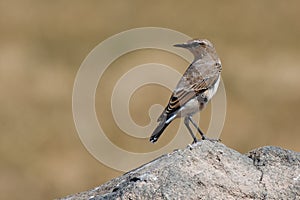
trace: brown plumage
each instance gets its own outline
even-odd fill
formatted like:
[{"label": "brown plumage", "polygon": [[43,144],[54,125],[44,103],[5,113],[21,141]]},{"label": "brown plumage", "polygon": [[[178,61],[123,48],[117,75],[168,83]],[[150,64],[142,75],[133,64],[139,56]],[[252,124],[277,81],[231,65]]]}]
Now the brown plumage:
[{"label": "brown plumage", "polygon": [[197,129],[204,140],[206,138],[200,129],[192,120],[192,115],[202,110],[215,93],[218,87],[220,79],[220,75],[222,68],[221,63],[213,46],[212,43],[205,39],[202,40],[198,39],[194,39],[182,44],[173,45],[176,47],[186,48],[192,52],[194,56],[194,60],[185,72],[174,90],[167,106],[158,119],[159,125],[154,131],[150,138],[151,142],[155,143],[167,126],[176,118],[181,117],[185,117],[185,124],[193,138],[194,142],[198,142],[196,138],[189,127],[189,120]]}]

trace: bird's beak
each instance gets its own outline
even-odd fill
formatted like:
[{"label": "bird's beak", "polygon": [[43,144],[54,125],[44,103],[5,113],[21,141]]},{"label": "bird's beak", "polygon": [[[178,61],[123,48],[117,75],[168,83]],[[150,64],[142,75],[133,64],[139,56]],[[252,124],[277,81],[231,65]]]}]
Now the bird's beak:
[{"label": "bird's beak", "polygon": [[182,43],[184,44],[178,44],[172,45],[175,47],[188,48],[191,46],[191,45],[187,43]]}]

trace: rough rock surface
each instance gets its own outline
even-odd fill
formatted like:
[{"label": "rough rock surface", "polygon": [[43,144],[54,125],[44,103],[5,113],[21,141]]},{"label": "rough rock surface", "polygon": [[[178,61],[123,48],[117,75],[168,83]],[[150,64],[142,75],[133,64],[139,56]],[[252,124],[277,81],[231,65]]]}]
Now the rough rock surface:
[{"label": "rough rock surface", "polygon": [[91,200],[110,199],[300,199],[300,153],[282,149],[283,148],[269,146],[256,149],[244,155],[217,142],[202,141],[192,146],[164,155],[157,159],[125,174],[89,191],[74,194],[61,199],[87,199]]}]

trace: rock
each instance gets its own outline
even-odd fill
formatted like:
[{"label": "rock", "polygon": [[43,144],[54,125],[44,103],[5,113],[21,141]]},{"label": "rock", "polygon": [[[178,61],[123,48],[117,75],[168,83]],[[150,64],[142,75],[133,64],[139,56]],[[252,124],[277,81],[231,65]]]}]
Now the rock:
[{"label": "rock", "polygon": [[108,182],[92,190],[68,196],[61,199],[88,199],[92,200],[113,199],[300,199],[300,153],[269,146],[256,149],[244,155],[234,150],[227,147],[222,143],[207,141],[202,141],[183,150],[178,150],[162,156],[155,160]]}]

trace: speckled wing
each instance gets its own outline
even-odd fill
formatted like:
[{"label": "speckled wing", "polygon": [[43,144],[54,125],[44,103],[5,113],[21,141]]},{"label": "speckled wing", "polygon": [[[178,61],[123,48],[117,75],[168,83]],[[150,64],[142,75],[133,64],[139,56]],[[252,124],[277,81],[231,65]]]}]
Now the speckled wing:
[{"label": "speckled wing", "polygon": [[158,121],[164,121],[176,114],[179,109],[196,96],[204,92],[215,84],[218,78],[221,71],[221,63],[215,62],[213,63],[194,63],[190,65],[179,82],[170,99],[168,105],[158,119]]}]

